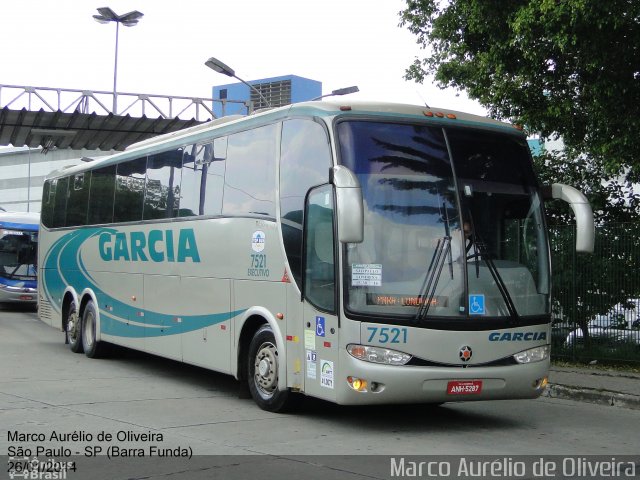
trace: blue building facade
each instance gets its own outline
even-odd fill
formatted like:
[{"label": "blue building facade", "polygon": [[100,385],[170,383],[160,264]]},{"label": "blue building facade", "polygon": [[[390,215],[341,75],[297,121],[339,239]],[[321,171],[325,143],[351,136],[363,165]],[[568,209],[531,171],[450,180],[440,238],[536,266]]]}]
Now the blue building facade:
[{"label": "blue building facade", "polygon": [[213,111],[216,117],[220,117],[235,114],[247,114],[245,104],[230,101],[252,101],[254,110],[270,107],[277,107],[313,99],[322,95],[322,82],[293,75],[283,76],[253,80],[247,82],[259,91],[268,101],[270,105],[266,104],[260,95],[246,85],[240,82],[213,87],[213,99],[220,100],[226,100],[230,102],[214,102]]}]

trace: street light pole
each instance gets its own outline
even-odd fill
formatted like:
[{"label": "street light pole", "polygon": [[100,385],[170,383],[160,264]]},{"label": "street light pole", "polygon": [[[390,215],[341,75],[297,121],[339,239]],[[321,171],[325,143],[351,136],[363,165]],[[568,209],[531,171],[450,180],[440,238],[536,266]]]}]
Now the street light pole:
[{"label": "street light pole", "polygon": [[115,52],[114,68],[113,95],[113,114],[116,115],[117,113],[117,74],[118,56],[119,34],[119,28],[120,22],[116,22],[116,29]]},{"label": "street light pole", "polygon": [[221,61],[214,57],[210,57],[205,63],[206,66],[217,72],[225,75],[231,77],[235,78],[247,86],[257,94],[267,106],[271,109],[272,105],[257,88],[244,80],[238,77],[233,69],[225,64]]},{"label": "street light pole", "polygon": [[93,18],[98,22],[104,24],[111,22],[116,22],[115,60],[114,69],[113,98],[113,114],[117,115],[117,75],[118,53],[119,27],[121,23],[128,27],[135,26],[143,15],[140,11],[132,11],[122,15],[117,15],[113,10],[108,7],[97,8],[99,15],[93,15]]}]

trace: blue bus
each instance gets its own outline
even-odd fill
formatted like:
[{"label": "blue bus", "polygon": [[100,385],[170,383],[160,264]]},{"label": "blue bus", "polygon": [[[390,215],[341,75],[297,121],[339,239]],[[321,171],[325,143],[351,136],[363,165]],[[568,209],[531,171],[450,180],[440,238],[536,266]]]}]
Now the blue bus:
[{"label": "blue bus", "polygon": [[26,303],[35,305],[37,301],[37,250],[38,232],[40,217],[39,213],[7,212],[0,212],[0,303]]}]

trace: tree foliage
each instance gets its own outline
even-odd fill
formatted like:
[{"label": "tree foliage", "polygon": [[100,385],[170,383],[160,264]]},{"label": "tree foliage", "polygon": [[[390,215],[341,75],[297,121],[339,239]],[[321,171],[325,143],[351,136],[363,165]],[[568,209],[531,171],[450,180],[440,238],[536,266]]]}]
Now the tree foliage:
[{"label": "tree foliage", "polygon": [[[608,224],[616,223],[637,222],[640,218],[640,193],[629,180],[623,177],[610,177],[606,171],[606,167],[584,156],[572,159],[567,152],[547,152],[534,158],[534,166],[539,179],[542,184],[562,183],[575,187],[587,196],[594,213],[595,222],[598,227]],[[566,202],[558,200],[552,201],[545,202],[548,225],[566,225],[574,222],[573,214]]]},{"label": "tree foliage", "polygon": [[408,68],[406,78],[422,82],[432,74],[440,87],[454,87],[465,91],[489,110],[493,117],[520,122],[544,137],[558,135],[562,137],[569,152],[586,154],[610,175],[625,173],[630,180],[640,181],[640,0],[518,0],[407,0],[406,7],[401,13],[401,24],[417,36],[418,43],[429,53]]}]

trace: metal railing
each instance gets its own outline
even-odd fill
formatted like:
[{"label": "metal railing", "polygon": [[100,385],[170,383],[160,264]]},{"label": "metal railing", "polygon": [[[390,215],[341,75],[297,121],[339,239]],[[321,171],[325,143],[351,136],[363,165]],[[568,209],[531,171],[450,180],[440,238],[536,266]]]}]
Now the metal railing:
[{"label": "metal railing", "polygon": [[[245,113],[249,113],[253,110],[251,102],[233,100],[180,96],[86,90],[8,85],[0,85],[0,109],[5,107],[15,110],[26,109],[30,111],[36,111],[41,109],[52,112],[58,111],[68,113],[72,112],[123,115],[157,117],[168,119],[176,118],[187,119],[193,118],[199,121],[206,121],[217,117],[213,111],[213,103],[220,103],[223,117],[229,105],[241,106],[245,109]],[[116,105],[116,112],[110,106]]]},{"label": "metal railing", "polygon": [[552,329],[552,357],[569,360],[640,364],[640,223],[621,223],[597,226],[594,254],[575,254],[575,226],[571,225],[550,227],[550,232],[553,278],[552,291],[554,318]]}]

